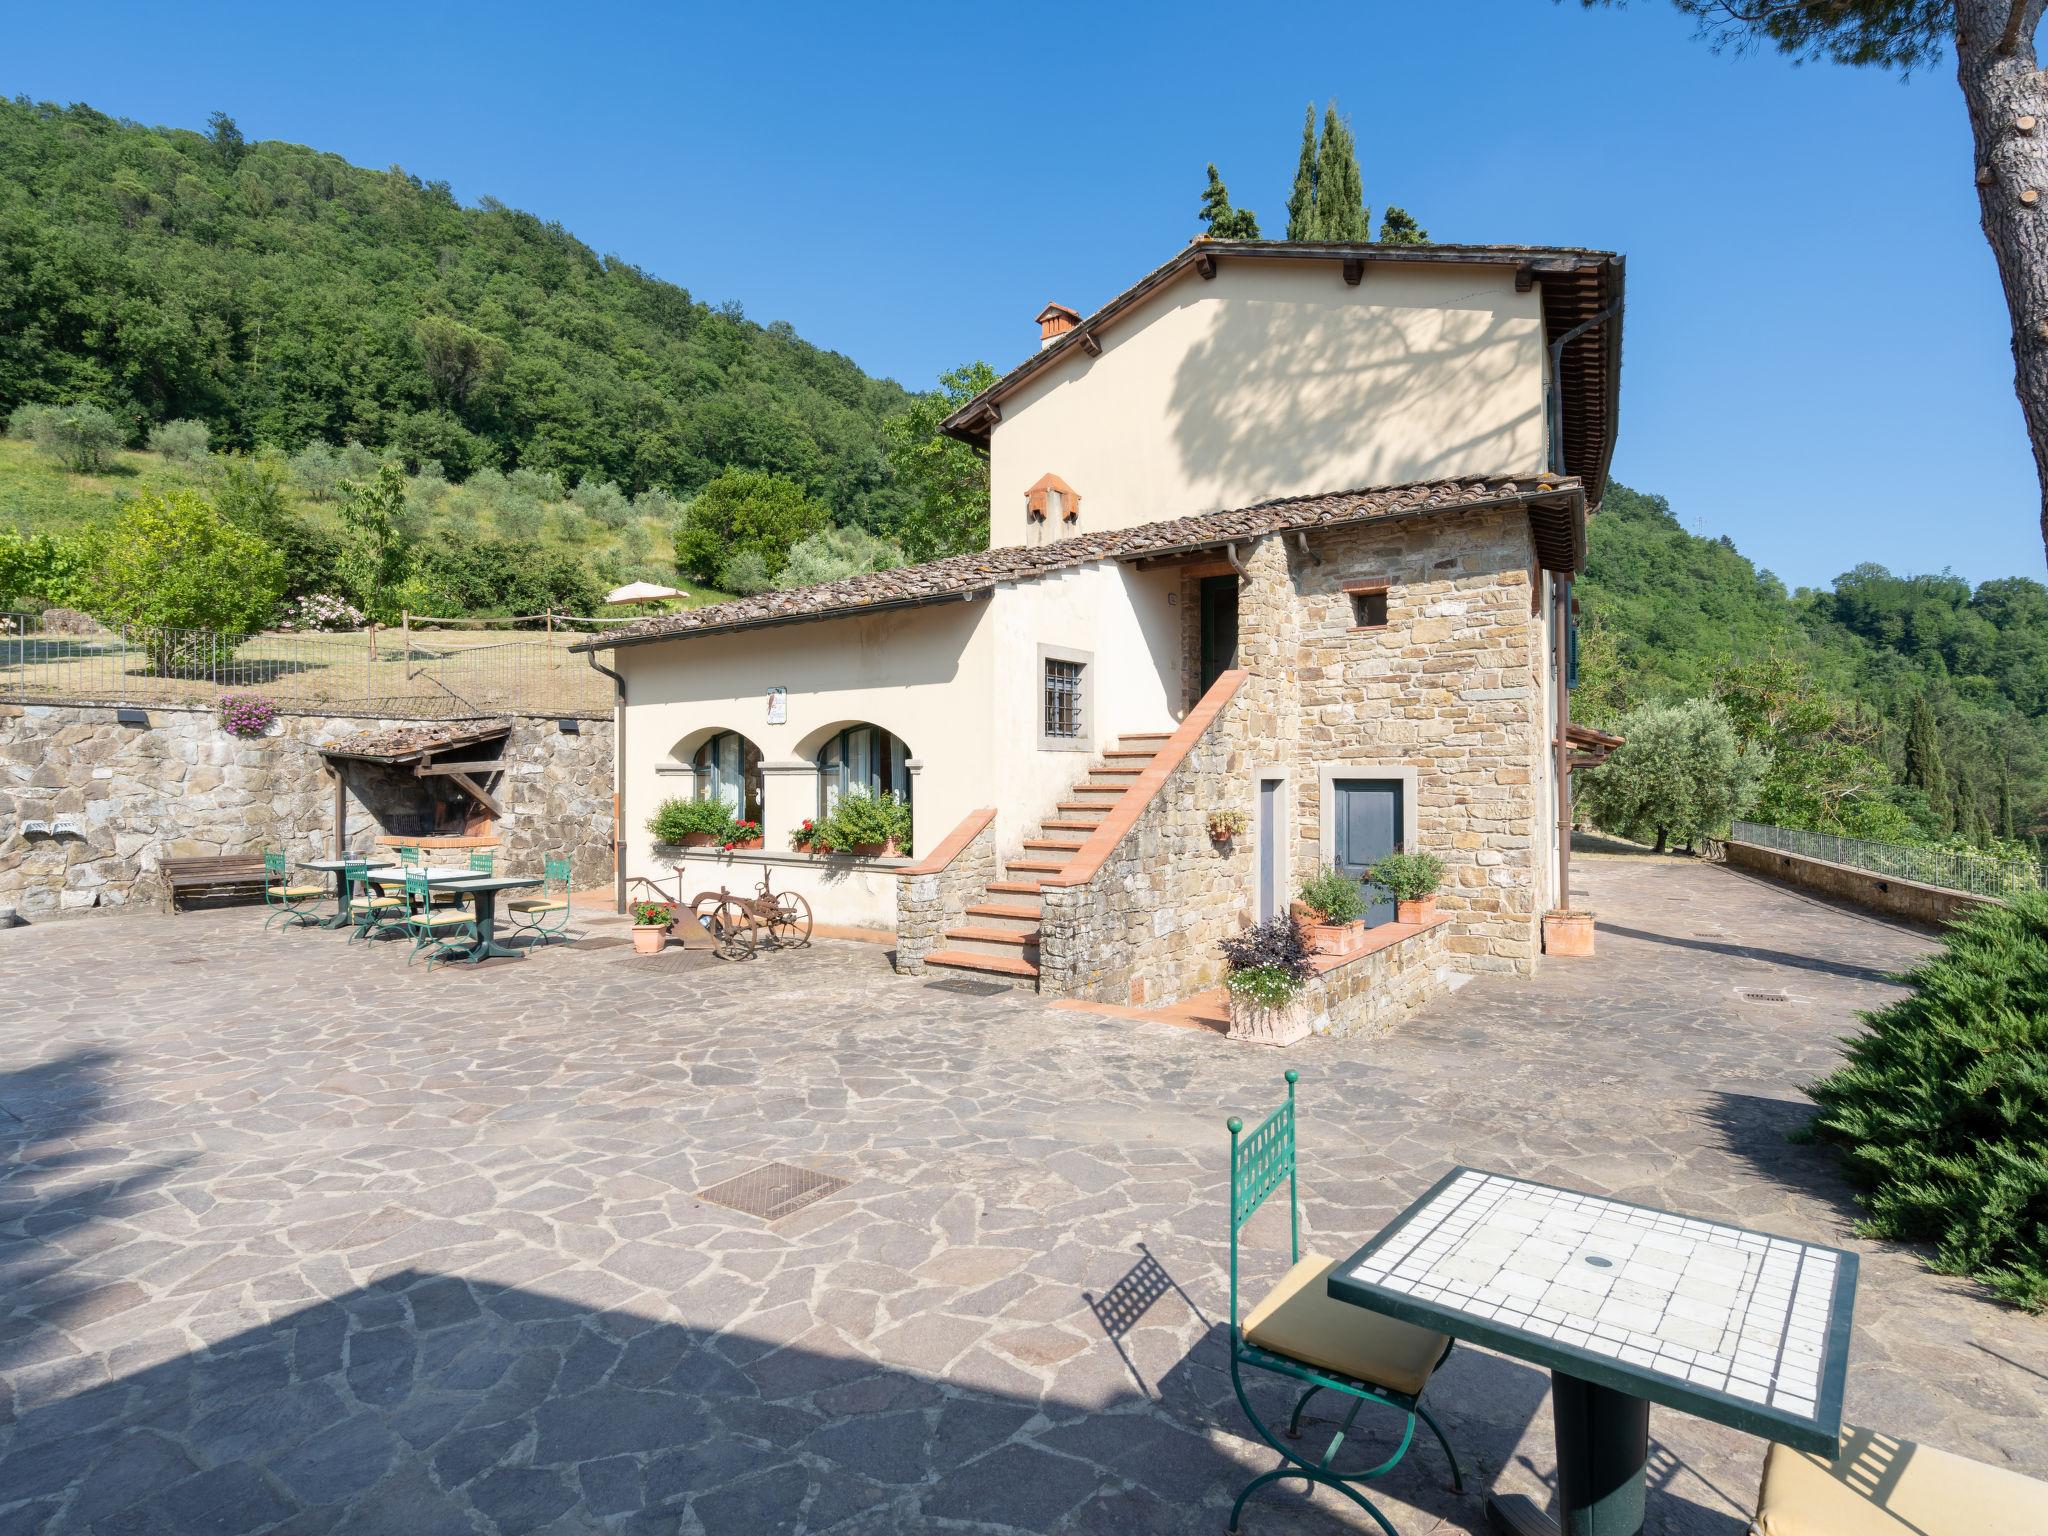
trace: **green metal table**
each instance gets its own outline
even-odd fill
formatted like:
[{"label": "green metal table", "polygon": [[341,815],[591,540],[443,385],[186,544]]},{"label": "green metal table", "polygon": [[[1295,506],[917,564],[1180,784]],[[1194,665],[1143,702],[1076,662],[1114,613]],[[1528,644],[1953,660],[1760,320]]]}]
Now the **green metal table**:
[{"label": "green metal table", "polygon": [[299,868],[331,873],[336,886],[337,912],[320,920],[318,926],[324,929],[338,929],[349,925],[349,894],[346,889],[345,867],[350,864],[365,864],[372,874],[397,867],[377,860],[314,859],[300,861]]},{"label": "green metal table", "polygon": [[[1331,1269],[1330,1296],[1549,1368],[1565,1536],[1639,1536],[1644,1523],[1649,1407],[1659,1403],[1806,1451],[1832,1455],[1837,1447],[1858,1265],[1854,1253],[1459,1166],[1353,1256]],[[1534,1536],[1559,1529],[1526,1498],[1488,1499],[1489,1524],[1504,1536]]]},{"label": "green metal table", "polygon": [[471,965],[493,957],[524,958],[524,950],[496,943],[494,937],[496,895],[503,891],[541,886],[544,882],[541,876],[508,876],[484,875],[464,870],[439,871],[431,869],[425,872],[429,890],[446,890],[471,895],[475,912],[478,940],[471,947],[467,960]]}]

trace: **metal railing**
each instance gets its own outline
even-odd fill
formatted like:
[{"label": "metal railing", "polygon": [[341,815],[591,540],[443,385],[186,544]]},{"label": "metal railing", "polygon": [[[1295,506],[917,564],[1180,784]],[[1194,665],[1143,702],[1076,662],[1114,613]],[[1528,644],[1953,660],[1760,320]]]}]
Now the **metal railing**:
[{"label": "metal railing", "polygon": [[1808,857],[1948,890],[2006,898],[2042,887],[2048,880],[2039,861],[2027,856],[2005,859],[1977,851],[1880,843],[1802,830],[1738,821],[1732,824],[1729,839],[1773,850]]},{"label": "metal railing", "polygon": [[505,714],[604,717],[612,712],[611,684],[567,647],[580,636],[563,632],[399,629],[335,632],[266,632],[238,639],[207,630],[100,624],[68,615],[53,628],[37,613],[0,612],[0,700],[16,703],[146,705],[211,709],[225,693],[258,693],[285,711],[421,718],[469,718]]}]

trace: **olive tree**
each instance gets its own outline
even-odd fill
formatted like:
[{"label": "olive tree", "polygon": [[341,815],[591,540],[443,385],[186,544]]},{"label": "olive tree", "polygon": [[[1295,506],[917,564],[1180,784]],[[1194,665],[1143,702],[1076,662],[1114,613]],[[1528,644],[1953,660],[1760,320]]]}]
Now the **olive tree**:
[{"label": "olive tree", "polygon": [[1626,739],[1601,767],[1587,771],[1575,787],[1576,802],[1600,829],[1652,843],[1662,853],[1674,840],[1689,849],[1700,836],[1723,833],[1732,819],[1745,813],[1754,802],[1770,758],[1766,749],[1741,745],[1727,708],[1715,699],[1694,699],[1644,706],[1620,718],[1614,729]]}]

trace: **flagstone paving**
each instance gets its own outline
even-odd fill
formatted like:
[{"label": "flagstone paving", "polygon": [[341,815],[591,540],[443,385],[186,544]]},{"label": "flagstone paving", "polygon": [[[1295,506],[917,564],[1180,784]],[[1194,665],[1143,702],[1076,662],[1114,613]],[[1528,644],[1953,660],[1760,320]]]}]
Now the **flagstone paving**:
[{"label": "flagstone paving", "polygon": [[[691,954],[643,961],[618,945],[428,973],[325,932],[265,933],[251,910],[61,924],[0,934],[0,1532],[571,1532],[1222,1531],[1236,1486],[1271,1463],[1232,1399],[1223,1350],[1225,1115],[1262,1113],[1300,1067],[1304,1218],[1315,1246],[1347,1253],[1455,1161],[1858,1248],[1865,1256],[1848,1395],[1852,1418],[2048,1475],[2048,1334],[1900,1249],[1850,1237],[1854,1212],[1825,1152],[1785,1140],[1841,1035],[1928,939],[1721,870],[1668,859],[1584,859],[1580,885],[1603,919],[1597,960],[1551,963],[1535,981],[1475,980],[1381,1041],[1311,1042],[1281,1057],[1164,1024],[1052,1010],[1028,993],[973,997],[890,975],[877,949],[833,943],[736,967]],[[1481,1530],[1479,1492],[1494,1484],[1545,1497],[1553,1468],[1544,1377],[1506,1358],[1461,1348],[1431,1386],[1431,1401],[1477,1474],[1454,1495],[1433,1444],[1420,1445],[1384,1487],[1384,1507],[1402,1533]],[[1662,1409],[1653,1418],[1653,1531],[1737,1533],[1754,1490],[1762,1444]],[[847,1186],[772,1224],[704,1202],[699,1191],[771,1160],[837,1175]],[[1274,1488],[1251,1507],[1248,1531],[1355,1530],[1357,1512]],[[1257,1219],[1253,1287],[1282,1268],[1283,1211]],[[1784,990],[1785,1003],[1745,1002],[1739,989]]]}]

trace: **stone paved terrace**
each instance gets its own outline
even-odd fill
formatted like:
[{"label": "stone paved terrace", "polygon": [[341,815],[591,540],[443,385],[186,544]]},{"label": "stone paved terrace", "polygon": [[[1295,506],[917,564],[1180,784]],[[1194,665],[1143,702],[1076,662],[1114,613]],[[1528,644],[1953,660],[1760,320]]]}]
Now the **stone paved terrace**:
[{"label": "stone paved terrace", "polygon": [[[1852,1418],[2048,1474],[2048,1332],[1896,1249],[1850,1238],[1853,1215],[1825,1154],[1784,1140],[1848,1020],[1927,939],[1715,868],[1648,858],[1583,860],[1580,882],[1604,921],[1597,961],[1548,964],[1537,981],[1475,980],[1382,1042],[1310,1043],[1283,1059],[1170,1025],[1051,1010],[1033,995],[966,996],[890,974],[875,948],[835,943],[737,968],[689,955],[642,962],[617,946],[427,973],[324,932],[264,933],[253,910],[59,924],[0,935],[0,1532],[573,1532],[1222,1531],[1236,1485],[1272,1458],[1249,1440],[1222,1366],[1225,1114],[1261,1112],[1300,1067],[1305,1215],[1314,1243],[1346,1253],[1455,1160],[1858,1247],[1865,1256],[1849,1391]],[[1430,1398],[1479,1474],[1456,1496],[1426,1443],[1383,1488],[1403,1536],[1482,1529],[1478,1491],[1491,1482],[1544,1497],[1552,1469],[1544,1377],[1505,1358],[1459,1349]],[[1653,1531],[1740,1532],[1763,1448],[1740,1434],[1657,1410]],[[702,1202],[697,1191],[772,1158],[839,1174],[846,1189],[772,1225]],[[1247,1529],[1311,1533],[1358,1528],[1332,1495],[1266,1490]],[[1254,1280],[1277,1274],[1285,1229],[1268,1211]],[[1740,987],[1784,988],[1789,1004],[1741,1002]]]}]

